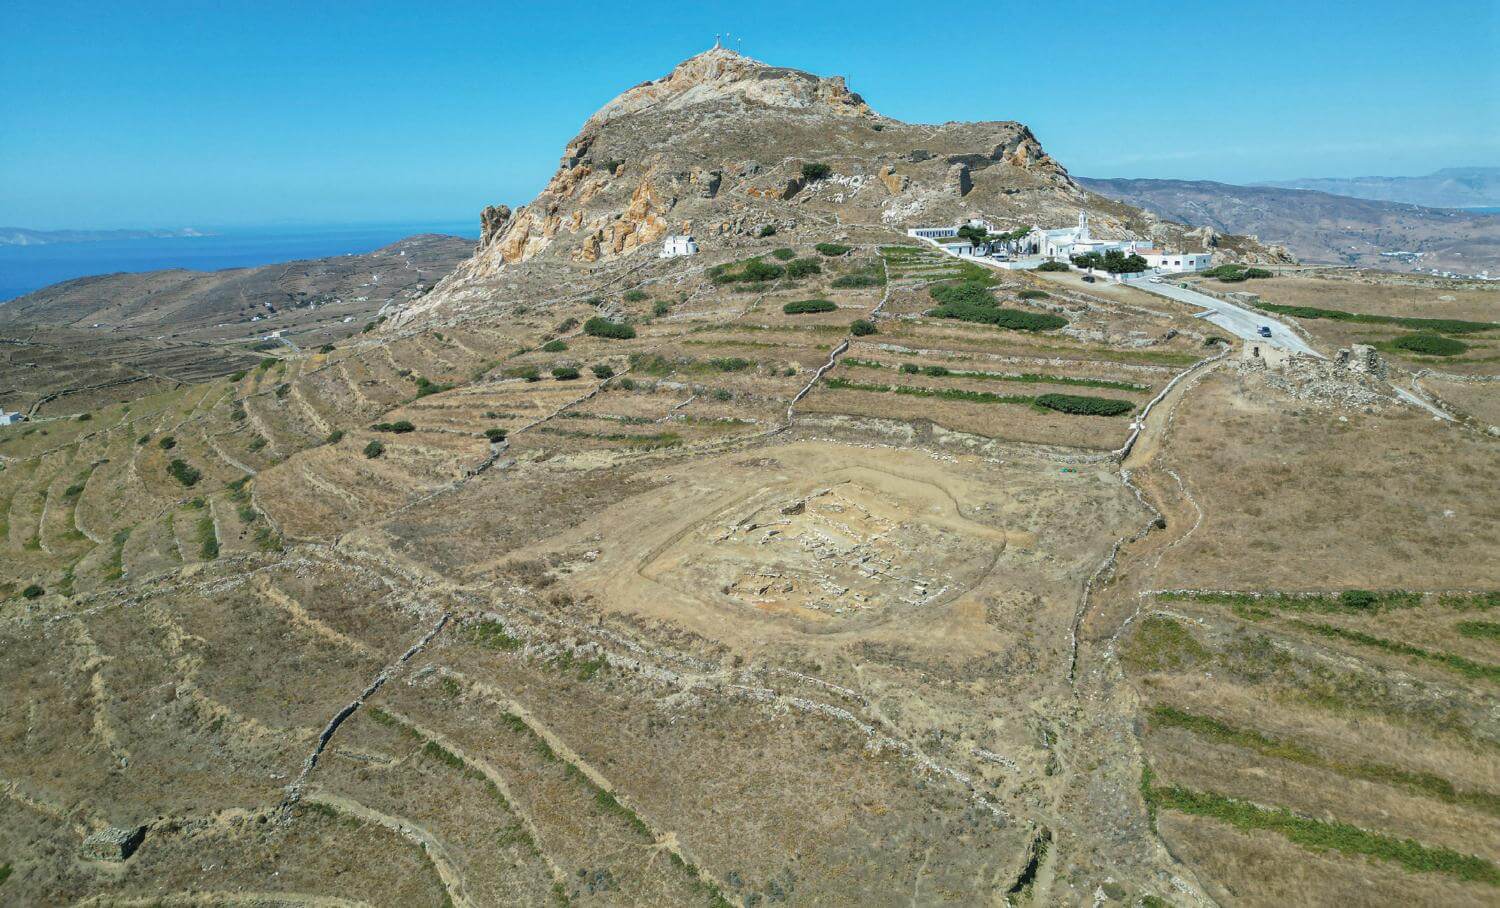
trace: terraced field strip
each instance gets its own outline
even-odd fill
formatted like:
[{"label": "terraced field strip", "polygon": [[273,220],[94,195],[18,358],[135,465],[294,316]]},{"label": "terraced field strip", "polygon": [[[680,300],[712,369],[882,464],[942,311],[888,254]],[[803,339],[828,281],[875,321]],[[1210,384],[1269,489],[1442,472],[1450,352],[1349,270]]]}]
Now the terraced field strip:
[{"label": "terraced field strip", "polygon": [[1487,859],[1367,830],[1349,824],[1304,817],[1282,807],[1264,806],[1252,802],[1174,785],[1157,786],[1148,765],[1143,769],[1141,791],[1153,818],[1158,810],[1172,810],[1221,821],[1243,831],[1261,830],[1279,833],[1295,844],[1317,851],[1334,850],[1346,855],[1361,856],[1394,863],[1411,872],[1442,873],[1466,881],[1500,887],[1500,869]]}]

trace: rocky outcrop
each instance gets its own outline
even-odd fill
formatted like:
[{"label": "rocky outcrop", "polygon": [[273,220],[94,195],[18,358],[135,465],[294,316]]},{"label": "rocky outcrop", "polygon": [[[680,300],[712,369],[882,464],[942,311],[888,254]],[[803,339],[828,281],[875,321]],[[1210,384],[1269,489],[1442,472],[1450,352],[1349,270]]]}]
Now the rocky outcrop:
[{"label": "rocky outcrop", "polygon": [[946,174],[945,187],[951,192],[955,192],[960,196],[968,195],[972,188],[972,183],[970,167],[967,163],[958,162],[951,165]]},{"label": "rocky outcrop", "polygon": [[479,244],[481,248],[488,246],[496,240],[504,231],[509,224],[512,216],[512,210],[506,205],[488,206],[481,212],[481,235]]},{"label": "rocky outcrop", "polygon": [[887,164],[882,167],[878,173],[878,177],[891,195],[897,195],[906,190],[910,183],[910,178],[905,175],[897,173],[893,165]]},{"label": "rocky outcrop", "polygon": [[84,839],[80,851],[80,857],[85,860],[109,862],[122,862],[128,860],[138,848],[145,838],[146,827],[142,825],[133,827],[108,827],[95,832]]}]

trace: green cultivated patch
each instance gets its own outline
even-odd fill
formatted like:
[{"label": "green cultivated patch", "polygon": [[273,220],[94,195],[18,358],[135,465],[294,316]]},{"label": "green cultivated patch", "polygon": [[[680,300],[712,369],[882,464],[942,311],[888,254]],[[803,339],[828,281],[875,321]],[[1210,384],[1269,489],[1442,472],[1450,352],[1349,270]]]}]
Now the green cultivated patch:
[{"label": "green cultivated patch", "polygon": [[1500,323],[1480,322],[1451,319],[1389,316],[1357,313],[1340,310],[1303,306],[1279,305],[1257,302],[1255,307],[1271,312],[1300,318],[1336,320],[1372,324],[1390,324],[1415,330],[1449,334],[1473,333],[1500,328]]},{"label": "green cultivated patch", "polygon": [[1423,355],[1438,356],[1455,356],[1466,352],[1470,347],[1463,342],[1435,334],[1410,334],[1398,338],[1391,342],[1391,346],[1401,350]]},{"label": "green cultivated patch", "polygon": [[[979,380],[1042,384],[1055,384],[1112,389],[1125,391],[1144,392],[1149,390],[1148,386],[1128,382],[1102,379],[1078,378],[1038,373],[1005,373],[964,370],[952,370],[939,366],[921,367],[915,364],[907,363],[900,366],[900,371],[907,374],[925,373],[931,375],[948,375]],[[845,365],[866,368],[891,368],[887,364],[856,358],[847,358],[842,361]]]},{"label": "green cultivated patch", "polygon": [[835,257],[842,256],[851,251],[852,247],[843,244],[824,242],[815,244],[814,248],[817,252],[826,257]]},{"label": "green cultivated patch", "polygon": [[1168,601],[1190,601],[1231,606],[1240,609],[1254,609],[1296,612],[1361,614],[1420,606],[1422,594],[1403,591],[1372,591],[1351,589],[1335,594],[1265,593],[1257,595],[1236,592],[1166,593],[1159,594],[1159,598]]},{"label": "green cultivated patch", "polygon": [[1456,654],[1431,651],[1402,642],[1378,637],[1359,631],[1346,629],[1327,624],[1295,621],[1298,626],[1328,638],[1342,640],[1410,657],[1455,671],[1469,678],[1500,682],[1500,665],[1475,662]]},{"label": "green cultivated patch", "polygon": [[1158,705],[1150,712],[1152,726],[1184,729],[1197,736],[1253,751],[1263,755],[1333,772],[1346,777],[1401,787],[1448,804],[1461,804],[1500,816],[1500,795],[1483,791],[1458,791],[1451,781],[1431,773],[1414,772],[1385,764],[1362,762],[1348,762],[1326,757],[1297,743],[1269,737],[1253,729],[1239,728],[1211,717],[1191,713],[1166,705]]},{"label": "green cultivated patch", "polygon": [[1489,641],[1500,641],[1500,623],[1481,621],[1463,621],[1455,625],[1455,630],[1462,636],[1473,639]]},{"label": "green cultivated patch", "polygon": [[821,264],[814,258],[799,258],[786,263],[786,274],[789,278],[798,279],[822,272]]},{"label": "green cultivated patch", "polygon": [[209,512],[199,519],[196,528],[196,539],[199,544],[199,555],[204,560],[214,560],[218,558],[220,553],[220,546],[211,512]]},{"label": "green cultivated patch", "polygon": [[523,642],[507,633],[504,625],[497,621],[489,620],[483,620],[473,624],[470,633],[471,639],[477,644],[485,648],[504,651],[513,651],[519,649]]},{"label": "green cultivated patch", "polygon": [[806,314],[836,311],[839,307],[831,301],[819,299],[812,299],[786,303],[783,307],[783,312],[790,315],[795,314]]},{"label": "green cultivated patch", "polygon": [[851,323],[850,328],[851,334],[855,336],[868,336],[878,333],[878,329],[874,322],[866,319],[858,319]]},{"label": "green cultivated patch", "polygon": [[1152,615],[1142,621],[1122,651],[1123,660],[1134,669],[1140,672],[1178,670],[1208,659],[1209,653],[1188,630],[1177,621],[1164,615]]},{"label": "green cultivated patch", "polygon": [[1172,810],[1223,821],[1243,831],[1262,830],[1277,832],[1296,844],[1317,851],[1336,851],[1348,855],[1358,855],[1395,863],[1409,871],[1442,873],[1467,881],[1500,886],[1500,869],[1488,860],[1443,848],[1426,846],[1413,840],[1379,834],[1349,824],[1316,820],[1300,816],[1282,808],[1270,808],[1208,792],[1201,792],[1178,786],[1152,786],[1149,775],[1143,775],[1142,788],[1151,810]]},{"label": "green cultivated patch", "polygon": [[1134,404],[1128,401],[1079,395],[1057,394],[1044,394],[1036,397],[1036,402],[1038,406],[1064,413],[1078,415],[1111,416],[1121,415],[1131,412],[1134,408]]},{"label": "green cultivated patch", "polygon": [[710,281],[716,285],[722,285],[736,283],[764,283],[781,278],[787,272],[784,266],[766,262],[757,256],[738,264],[737,270],[734,265],[726,264],[717,265],[709,269],[708,274]]},{"label": "green cultivated patch", "polygon": [[940,305],[925,313],[931,317],[954,319],[969,322],[994,325],[1005,329],[1036,331],[1053,330],[1068,325],[1067,319],[1054,315],[999,308],[988,286],[978,281],[967,280],[953,284],[941,284],[930,288],[929,293]]}]

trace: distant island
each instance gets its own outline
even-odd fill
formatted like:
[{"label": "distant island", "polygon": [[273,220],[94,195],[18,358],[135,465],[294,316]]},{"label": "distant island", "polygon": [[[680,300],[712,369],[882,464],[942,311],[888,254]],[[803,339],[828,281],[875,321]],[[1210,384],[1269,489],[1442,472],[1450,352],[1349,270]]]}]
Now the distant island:
[{"label": "distant island", "polygon": [[31,246],[70,243],[80,243],[123,240],[202,237],[214,235],[192,228],[168,229],[69,230],[55,230],[49,231],[15,227],[0,227],[0,246]]}]

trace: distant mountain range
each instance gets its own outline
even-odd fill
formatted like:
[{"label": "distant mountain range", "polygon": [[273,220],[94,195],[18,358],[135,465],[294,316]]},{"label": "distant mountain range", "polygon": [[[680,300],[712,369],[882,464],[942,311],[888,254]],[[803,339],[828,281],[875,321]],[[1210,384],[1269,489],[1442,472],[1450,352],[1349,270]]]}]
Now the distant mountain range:
[{"label": "distant mountain range", "polygon": [[213,235],[193,228],[170,229],[66,230],[46,231],[15,227],[0,227],[0,246],[25,246],[141,239],[191,237],[199,237]]},{"label": "distant mountain range", "polygon": [[1198,181],[1137,179],[1095,179],[1075,177],[1078,183],[1099,194],[1150,211],[1163,218],[1185,224],[1209,226],[1224,233],[1252,234],[1262,241],[1282,244],[1304,262],[1341,264],[1401,270],[1416,268],[1470,274],[1486,271],[1500,275],[1500,216],[1349,197],[1316,191]]},{"label": "distant mountain range", "polygon": [[1442,168],[1430,175],[1413,177],[1394,177],[1372,176],[1348,178],[1308,178],[1286,181],[1259,182],[1252,185],[1287,189],[1312,190],[1350,197],[1442,208],[1500,207],[1500,167]]}]

